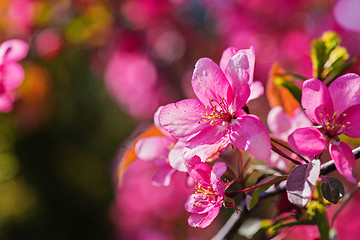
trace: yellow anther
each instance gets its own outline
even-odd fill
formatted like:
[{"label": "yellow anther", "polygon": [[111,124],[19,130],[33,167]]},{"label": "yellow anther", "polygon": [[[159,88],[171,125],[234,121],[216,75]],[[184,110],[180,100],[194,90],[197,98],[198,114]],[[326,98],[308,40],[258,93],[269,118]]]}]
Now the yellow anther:
[{"label": "yellow anther", "polygon": [[323,114],[321,113],[318,115],[321,117],[323,117]]},{"label": "yellow anther", "polygon": [[340,126],[344,129],[347,127],[344,125]]},{"label": "yellow anther", "polygon": [[350,125],[350,122],[347,122],[347,125]]},{"label": "yellow anther", "polygon": [[329,126],[325,129],[330,130],[331,130],[331,127]]},{"label": "yellow anther", "polygon": [[346,117],[348,115],[346,114],[341,114],[341,116]]},{"label": "yellow anther", "polygon": [[207,106],[204,108],[208,109],[211,107]]},{"label": "yellow anther", "polygon": [[211,98],[209,99],[211,103],[212,102],[215,100]]},{"label": "yellow anther", "polygon": [[210,123],[211,126],[214,126],[216,123],[213,119]]}]

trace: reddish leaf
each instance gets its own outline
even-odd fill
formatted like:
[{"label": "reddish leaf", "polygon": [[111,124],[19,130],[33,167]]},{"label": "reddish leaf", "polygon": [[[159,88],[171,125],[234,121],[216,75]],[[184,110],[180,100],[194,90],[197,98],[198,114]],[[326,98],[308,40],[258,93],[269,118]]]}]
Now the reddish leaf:
[{"label": "reddish leaf", "polygon": [[316,159],[309,163],[300,165],[295,167],[290,173],[287,180],[286,189],[289,201],[293,204],[299,207],[305,207],[312,193],[320,173],[320,160]]},{"label": "reddish leaf", "polygon": [[275,63],[272,68],[270,72],[270,77],[267,83],[266,88],[266,94],[271,107],[273,108],[277,106],[281,106],[288,115],[292,116],[295,110],[299,107],[299,103],[297,101],[290,92],[289,90],[284,87],[279,86],[275,84],[275,83],[278,78],[282,78],[282,80],[286,80],[292,82],[292,80],[290,76],[285,74],[284,73],[283,69],[276,63]]}]

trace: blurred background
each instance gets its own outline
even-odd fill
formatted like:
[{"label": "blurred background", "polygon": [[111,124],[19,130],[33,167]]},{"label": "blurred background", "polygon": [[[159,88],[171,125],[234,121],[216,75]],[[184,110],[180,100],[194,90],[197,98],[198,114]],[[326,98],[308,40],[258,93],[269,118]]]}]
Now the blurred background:
[{"label": "blurred background", "polygon": [[[209,57],[218,63],[223,50],[230,46],[244,49],[256,44],[256,60],[255,79],[265,84],[271,67],[275,61],[288,71],[311,77],[312,71],[309,53],[312,39],[319,37],[325,30],[333,30],[342,37],[342,46],[346,47],[351,57],[360,57],[360,3],[355,0],[297,0],[253,1],[230,0],[0,0],[0,42],[16,37],[25,40],[30,46],[29,54],[21,63],[25,70],[25,80],[17,92],[17,100],[11,113],[0,114],[0,239],[208,239],[221,227],[221,219],[205,231],[187,228],[187,214],[182,207],[191,191],[184,186],[185,176],[177,175],[169,188],[158,188],[151,186],[151,179],[156,169],[150,164],[137,160],[126,170],[121,188],[116,183],[116,168],[129,136],[152,122],[153,115],[159,106],[185,98],[194,96],[190,82],[195,62],[202,57]],[[252,102],[251,108],[265,120],[269,108],[267,100],[263,97]],[[360,74],[358,61],[350,71]]]}]

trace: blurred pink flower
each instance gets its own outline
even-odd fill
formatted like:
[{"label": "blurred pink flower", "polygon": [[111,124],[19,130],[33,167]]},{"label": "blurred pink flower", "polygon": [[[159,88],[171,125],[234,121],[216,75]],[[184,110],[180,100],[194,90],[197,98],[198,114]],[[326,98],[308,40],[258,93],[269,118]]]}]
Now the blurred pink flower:
[{"label": "blurred pink flower", "polygon": [[15,35],[19,35],[23,37],[28,37],[31,33],[31,28],[33,24],[35,17],[35,5],[33,0],[12,0],[8,10],[9,19],[11,23],[11,27],[9,27],[9,32],[10,32]]},{"label": "blurred pink flower", "polygon": [[17,62],[23,59],[27,55],[28,49],[28,44],[22,40],[17,39],[13,39],[3,42],[0,46],[0,112],[8,112],[12,110],[13,103],[16,98],[15,94],[14,89],[20,86],[24,78],[24,70]]},{"label": "blurred pink flower", "polygon": [[210,225],[219,213],[224,200],[225,184],[220,178],[225,172],[227,168],[225,163],[221,162],[216,162],[212,169],[208,164],[202,163],[199,157],[196,156],[185,161],[186,166],[189,174],[196,182],[196,192],[189,197],[185,205],[185,209],[192,214],[188,220],[189,226],[204,228]]},{"label": "blurred pink flower", "polygon": [[[260,119],[256,116],[251,114],[247,114],[243,109],[249,98],[250,94],[250,85],[252,82],[255,59],[254,48],[243,50],[239,50],[229,61],[226,55],[219,66],[211,60],[207,58],[200,59],[196,64],[192,80],[193,89],[198,99],[188,99],[167,105],[160,111],[160,120],[162,125],[173,135],[179,138],[188,137],[194,134],[197,134],[189,140],[186,153],[187,157],[198,155],[204,160],[211,159],[223,151],[231,144],[238,148],[249,152],[259,159],[265,159],[270,157],[270,136]],[[222,71],[223,62],[228,62],[226,68]]]},{"label": "blurred pink flower", "polygon": [[[269,112],[267,119],[268,127],[272,134],[272,136],[281,140],[287,142],[288,136],[295,130],[299,128],[308,127],[312,126],[312,122],[309,120],[304,112],[301,108],[296,109],[293,116],[289,116],[288,114],[284,112],[281,106],[273,107]],[[275,167],[279,169],[286,169],[291,161],[285,159],[275,152],[271,151],[271,158],[265,162],[271,167]],[[296,154],[292,154],[291,157],[296,158]],[[296,159],[299,160],[301,163],[301,159]]]},{"label": "blurred pink flower", "polygon": [[186,182],[188,178],[185,173],[181,173],[175,174],[169,186],[165,187],[156,187],[150,182],[158,168],[155,165],[138,159],[133,162],[126,170],[124,174],[124,181],[121,188],[118,188],[115,192],[115,200],[110,210],[110,214],[116,230],[116,239],[130,239],[137,240],[160,239],[168,240],[183,239],[195,240],[204,239],[210,239],[219,226],[215,223],[204,231],[200,231],[189,226],[186,220],[188,216],[184,210],[184,205],[189,195],[193,192],[193,188],[187,187]]},{"label": "blurred pink flower", "polygon": [[50,59],[56,57],[59,53],[61,49],[63,44],[62,41],[60,34],[55,29],[51,29],[49,28],[42,31],[36,36],[35,40],[35,44],[36,50],[39,55],[40,56],[46,59]]},{"label": "blurred pink flower", "polygon": [[308,127],[312,126],[312,123],[301,108],[295,109],[293,116],[289,116],[286,112],[285,113],[280,105],[271,109],[268,115],[267,122],[270,130],[275,137],[283,141],[287,141],[288,137],[292,132],[298,128]]},{"label": "blurred pink flower", "polygon": [[304,82],[303,89],[302,100],[301,101],[307,115],[314,123],[319,124],[322,128],[311,127],[301,128],[294,131],[288,138],[289,144],[294,150],[301,154],[308,155],[316,155],[321,153],[326,149],[328,141],[330,141],[329,147],[329,151],[332,158],[338,171],[351,182],[356,182],[351,170],[355,167],[356,161],[351,149],[345,142],[340,141],[338,135],[342,134],[356,138],[360,137],[360,77],[355,74],[347,74],[338,78],[327,88],[325,84],[317,79],[311,79]]},{"label": "blurred pink flower", "polygon": [[105,81],[107,89],[110,94],[118,103],[126,111],[132,116],[139,119],[148,119],[152,118],[155,112],[162,103],[168,102],[168,98],[160,85],[158,73],[153,63],[145,56],[139,53],[131,53],[121,52],[112,56],[106,68],[105,77]]},{"label": "blurred pink flower", "polygon": [[156,136],[144,138],[140,139],[136,144],[135,149],[136,154],[139,159],[150,162],[158,166],[159,169],[154,177],[152,181],[153,185],[158,186],[168,186],[170,183],[173,174],[178,171],[186,172],[186,169],[183,158],[183,152],[185,147],[187,143],[185,139],[177,139],[170,135],[161,125],[159,121],[159,113],[162,108],[161,106],[154,115],[154,123],[157,128],[165,135],[163,136]]},{"label": "blurred pink flower", "polygon": [[339,25],[346,29],[351,31],[360,32],[360,14],[359,16],[360,2],[357,0],[338,0],[336,4],[333,9],[333,12],[335,19]]}]

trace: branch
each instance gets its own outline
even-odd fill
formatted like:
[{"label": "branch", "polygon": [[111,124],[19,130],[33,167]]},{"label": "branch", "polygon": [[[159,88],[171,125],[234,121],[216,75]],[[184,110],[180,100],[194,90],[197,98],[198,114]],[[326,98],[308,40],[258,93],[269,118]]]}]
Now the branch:
[{"label": "branch", "polygon": [[[241,225],[246,218],[248,211],[246,207],[246,202],[244,198],[238,207],[242,214],[237,214],[235,211],[225,224],[219,231],[211,240],[231,240],[234,235],[238,230]],[[259,195],[259,202],[272,196],[285,192],[286,188],[286,181],[282,181],[279,185],[272,188],[264,192]],[[320,175],[326,175],[335,170],[336,170],[333,159],[321,165]],[[360,147],[354,149],[353,152],[356,159],[360,159]]]}]

